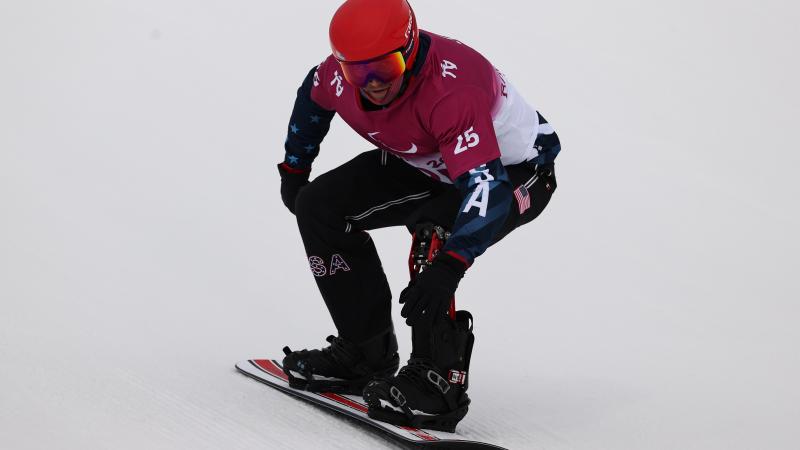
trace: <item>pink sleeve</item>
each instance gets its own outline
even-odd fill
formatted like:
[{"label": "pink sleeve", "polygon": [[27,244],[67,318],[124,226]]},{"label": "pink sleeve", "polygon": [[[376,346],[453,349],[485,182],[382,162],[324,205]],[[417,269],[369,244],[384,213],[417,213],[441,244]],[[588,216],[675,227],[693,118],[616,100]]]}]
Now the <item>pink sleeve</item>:
[{"label": "pink sleeve", "polygon": [[500,157],[500,151],[493,125],[489,106],[484,93],[478,89],[472,89],[466,88],[449,94],[437,103],[433,109],[430,121],[432,133],[438,141],[440,150],[451,180],[472,169]]},{"label": "pink sleeve", "polygon": [[[332,56],[330,56],[318,66],[314,76],[313,84],[311,92],[311,97],[313,101],[323,108],[330,111],[335,111],[335,105],[333,101],[335,94],[331,89],[335,89],[336,83],[332,84],[324,82],[325,80],[334,79],[334,71],[338,70],[338,64]],[[336,66],[335,69],[331,67]]]}]

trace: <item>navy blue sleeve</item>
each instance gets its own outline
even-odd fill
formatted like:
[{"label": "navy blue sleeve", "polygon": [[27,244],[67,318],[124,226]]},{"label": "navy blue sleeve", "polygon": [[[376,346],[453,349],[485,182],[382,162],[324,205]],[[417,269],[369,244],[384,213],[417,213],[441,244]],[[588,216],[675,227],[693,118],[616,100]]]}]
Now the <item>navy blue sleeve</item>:
[{"label": "navy blue sleeve", "polygon": [[313,161],[319,153],[320,145],[329,130],[335,112],[324,109],[312,100],[311,95],[316,69],[314,66],[308,74],[297,92],[297,97],[288,127],[288,133],[285,145],[286,153],[284,163],[294,169],[303,170],[310,170]]},{"label": "navy blue sleeve", "polygon": [[464,199],[450,236],[442,250],[460,259],[468,266],[491,245],[493,239],[501,229],[508,215],[513,201],[512,184],[504,167],[498,158],[460,175],[454,182],[462,194]]}]

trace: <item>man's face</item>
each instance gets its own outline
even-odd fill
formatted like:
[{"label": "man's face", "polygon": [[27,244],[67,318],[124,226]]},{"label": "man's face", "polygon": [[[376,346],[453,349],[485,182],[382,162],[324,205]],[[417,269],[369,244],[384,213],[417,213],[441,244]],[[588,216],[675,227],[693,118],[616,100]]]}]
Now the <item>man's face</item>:
[{"label": "man's face", "polygon": [[361,89],[362,94],[368,98],[373,103],[377,105],[386,105],[396,98],[399,93],[402,82],[402,75],[396,79],[387,83],[374,79],[370,80],[366,86]]}]

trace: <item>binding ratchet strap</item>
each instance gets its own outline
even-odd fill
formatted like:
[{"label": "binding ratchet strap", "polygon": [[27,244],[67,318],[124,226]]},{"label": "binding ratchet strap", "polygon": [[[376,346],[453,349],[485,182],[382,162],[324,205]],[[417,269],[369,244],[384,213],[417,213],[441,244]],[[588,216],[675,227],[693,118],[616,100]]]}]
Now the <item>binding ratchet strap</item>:
[{"label": "binding ratchet strap", "polygon": [[427,376],[428,380],[434,384],[444,396],[450,389],[450,385],[446,380],[433,370],[428,370]]},{"label": "binding ratchet strap", "polygon": [[392,398],[397,406],[401,409],[409,421],[413,423],[415,415],[409,407],[408,408],[407,402],[405,397],[399,389],[393,385],[389,388],[389,393]]},{"label": "binding ratchet strap", "polygon": [[396,403],[401,408],[405,406],[406,402],[405,396],[394,386],[390,386],[390,394],[393,399]]},{"label": "binding ratchet strap", "polygon": [[449,391],[451,387],[450,383],[444,378],[436,372],[432,370],[428,370],[427,376],[428,380],[435,385],[437,389],[441,392],[442,396],[448,405],[449,409],[452,411],[456,410],[458,406],[455,399],[451,397],[446,395]]}]

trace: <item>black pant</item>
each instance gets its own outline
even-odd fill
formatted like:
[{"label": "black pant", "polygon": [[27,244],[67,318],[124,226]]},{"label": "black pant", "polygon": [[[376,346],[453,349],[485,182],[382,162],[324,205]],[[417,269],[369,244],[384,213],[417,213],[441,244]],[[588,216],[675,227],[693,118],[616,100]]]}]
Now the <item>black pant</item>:
[{"label": "black pant", "polygon": [[[452,230],[463,197],[454,186],[435,181],[400,159],[378,149],[363,153],[339,167],[319,176],[301,190],[295,205],[298,224],[312,271],[340,336],[353,342],[361,342],[386,330],[391,326],[391,292],[377,252],[368,230],[402,225],[413,231],[417,223],[431,222]],[[538,169],[530,162],[505,167],[515,189],[527,183],[531,207],[520,214],[517,201],[512,202],[511,211],[504,226],[495,238],[495,243],[517,227],[533,220],[544,210],[556,188],[553,165]]]}]

